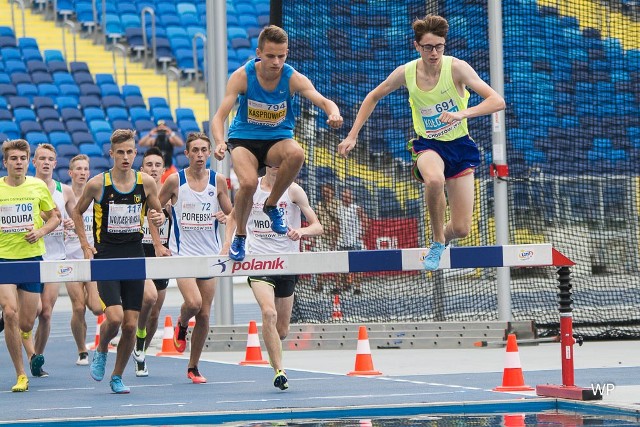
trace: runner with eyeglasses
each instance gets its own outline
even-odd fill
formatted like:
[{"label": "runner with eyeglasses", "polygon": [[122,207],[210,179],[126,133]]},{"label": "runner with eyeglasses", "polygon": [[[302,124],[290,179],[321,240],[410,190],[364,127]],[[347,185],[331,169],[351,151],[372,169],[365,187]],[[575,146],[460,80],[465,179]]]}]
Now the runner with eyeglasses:
[{"label": "runner with eyeglasses", "polygon": [[[432,230],[432,241],[429,252],[423,262],[425,270],[436,270],[446,246],[451,240],[468,236],[471,227],[474,201],[474,170],[480,163],[479,151],[467,128],[467,119],[497,112],[505,108],[505,100],[478,76],[477,72],[465,61],[444,54],[449,26],[447,20],[440,16],[431,14],[413,22],[414,46],[420,57],[398,67],[378,86],[365,97],[349,134],[338,146],[338,153],[346,158],[355,146],[358,134],[380,100],[387,95],[403,86],[408,89],[414,127],[417,137],[409,141],[407,147],[411,154],[413,162],[412,173],[414,177],[425,184],[425,197]],[[477,105],[468,108],[469,94],[468,87],[484,99]],[[450,221],[444,224],[448,199],[450,210]]]}]

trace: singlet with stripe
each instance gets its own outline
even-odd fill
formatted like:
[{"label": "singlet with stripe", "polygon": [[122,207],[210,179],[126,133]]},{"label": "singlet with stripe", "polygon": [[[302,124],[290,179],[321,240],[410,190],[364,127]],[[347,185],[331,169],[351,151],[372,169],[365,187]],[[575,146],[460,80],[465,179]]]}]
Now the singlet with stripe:
[{"label": "singlet with stripe", "polygon": [[417,65],[420,58],[405,64],[405,80],[409,95],[409,100],[412,111],[412,117],[415,131],[418,136],[429,139],[436,139],[442,141],[450,141],[468,135],[467,119],[449,124],[439,121],[439,117],[444,111],[457,112],[467,109],[468,101],[470,96],[469,92],[465,89],[463,98],[459,95],[452,77],[452,56],[442,56],[442,65],[438,82],[430,91],[424,91],[417,86]]},{"label": "singlet with stripe", "polygon": [[40,213],[50,211],[56,207],[51,194],[45,183],[38,178],[27,176],[25,182],[18,186],[13,186],[6,184],[6,177],[0,178],[0,258],[9,259],[24,259],[43,255],[45,251],[44,239],[38,239],[33,245],[26,241],[25,237],[28,229],[38,229],[45,225]]},{"label": "singlet with stripe", "polygon": [[[163,246],[168,247],[168,241],[171,230],[171,222],[168,211],[165,209],[162,210],[165,215],[165,219],[164,223],[160,226],[159,231],[160,237],[160,241]],[[153,246],[153,241],[149,229],[148,219],[147,215],[148,205],[146,205],[144,214],[145,212],[142,229],[143,233],[143,237],[142,241],[143,245],[149,245]]]},{"label": "singlet with stripe", "polygon": [[[77,233],[76,233],[75,229],[65,229],[65,250],[67,259],[84,259],[84,254],[81,248]],[[94,242],[93,235],[93,216],[94,212],[93,207],[94,202],[92,201],[87,209],[83,214],[83,220],[85,233],[89,244],[93,246]]]},{"label": "singlet with stripe", "polygon": [[142,173],[135,171],[135,185],[127,192],[120,192],[113,184],[110,170],[102,173],[103,177],[103,192],[99,202],[94,204],[94,222],[93,227],[95,247],[101,244],[110,244],[114,245],[141,242],[143,236],[142,227],[144,212],[143,208],[146,203],[146,195],[144,190]]},{"label": "singlet with stripe", "polygon": [[[300,252],[300,241],[294,241],[285,235],[281,235],[272,231],[270,219],[263,211],[264,204],[270,193],[260,188],[262,179],[261,177],[253,197],[253,204],[247,224],[247,252],[253,254],[266,254]],[[289,227],[293,229],[301,228],[301,211],[299,207],[291,201],[288,189],[278,201],[277,204],[278,209],[284,210],[284,216]]]},{"label": "singlet with stripe", "polygon": [[51,232],[43,237],[45,245],[46,251],[43,256],[43,260],[62,260],[66,257],[64,237],[64,222],[68,217],[65,206],[65,202],[61,182],[53,180],[55,185],[52,197],[61,215],[61,223]]},{"label": "singlet with stripe", "polygon": [[289,86],[289,81],[295,70],[286,63],[283,68],[279,83],[273,91],[264,90],[258,80],[256,72],[256,59],[247,62],[245,66],[247,77],[247,92],[238,96],[239,104],[236,115],[229,128],[228,134],[229,138],[261,140],[273,140],[293,138],[293,133],[295,125],[295,118],[292,108],[292,97]]},{"label": "singlet with stripe", "polygon": [[200,192],[194,191],[189,185],[184,168],[178,172],[179,182],[178,197],[172,208],[173,222],[169,240],[169,247],[173,255],[186,256],[198,256],[218,254],[220,250],[219,223],[214,214],[220,210],[216,185],[216,172],[209,170],[209,180],[204,190]]}]

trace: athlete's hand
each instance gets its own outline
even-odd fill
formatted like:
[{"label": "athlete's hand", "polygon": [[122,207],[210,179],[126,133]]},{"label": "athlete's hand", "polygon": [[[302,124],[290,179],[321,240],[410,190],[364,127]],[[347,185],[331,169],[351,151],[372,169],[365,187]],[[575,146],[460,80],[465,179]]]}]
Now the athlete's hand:
[{"label": "athlete's hand", "polygon": [[170,250],[162,245],[155,246],[154,244],[154,248],[155,256],[158,257],[167,257],[172,256],[172,254]]},{"label": "athlete's hand", "polygon": [[148,219],[153,222],[154,226],[161,227],[163,223],[164,223],[166,218],[163,212],[159,212],[154,209],[149,209],[148,214]]},{"label": "athlete's hand", "polygon": [[74,221],[70,218],[66,218],[68,219],[63,220],[63,225],[65,229],[73,229],[75,228]]},{"label": "athlete's hand", "polygon": [[219,255],[226,256],[228,256],[230,247],[230,243],[224,243],[220,251]]},{"label": "athlete's hand", "polygon": [[346,158],[349,154],[354,148],[356,144],[356,138],[355,138],[348,136],[338,145],[338,152],[342,157]]},{"label": "athlete's hand", "polygon": [[289,239],[293,241],[297,241],[301,239],[303,235],[302,234],[299,229],[292,229],[290,228],[286,234]]},{"label": "athlete's hand", "polygon": [[220,143],[216,144],[214,151],[214,155],[216,159],[220,161],[224,159],[226,151],[227,151],[227,145],[224,141]]},{"label": "athlete's hand", "polygon": [[24,238],[28,243],[33,244],[37,242],[44,235],[41,231],[41,229],[34,230],[33,228],[28,228],[27,233]]},{"label": "athlete's hand", "polygon": [[97,251],[94,246],[88,245],[90,246],[86,246],[82,247],[83,255],[84,255],[84,259],[93,259],[95,253],[96,255]]},{"label": "athlete's hand", "polygon": [[225,224],[227,223],[227,219],[228,217],[223,211],[219,211],[214,214],[215,217],[220,223]]},{"label": "athlete's hand", "polygon": [[459,112],[450,112],[446,111],[440,115],[439,120],[443,123],[451,124],[452,123],[458,122],[464,119],[464,117],[463,113]]},{"label": "athlete's hand", "polygon": [[332,114],[328,116],[328,119],[326,123],[331,127],[335,129],[340,128],[343,124],[343,118],[341,115],[337,114]]}]

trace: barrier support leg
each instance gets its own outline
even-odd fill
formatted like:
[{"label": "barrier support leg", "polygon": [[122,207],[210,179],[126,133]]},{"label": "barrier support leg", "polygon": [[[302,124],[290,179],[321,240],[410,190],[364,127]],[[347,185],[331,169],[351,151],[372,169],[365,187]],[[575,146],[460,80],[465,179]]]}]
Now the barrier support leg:
[{"label": "barrier support leg", "polygon": [[571,271],[569,267],[560,267],[558,270],[559,291],[558,295],[559,299],[561,346],[562,374],[562,385],[537,385],[536,390],[536,394],[540,396],[560,398],[585,401],[590,400],[602,400],[602,391],[591,388],[583,388],[575,386],[574,381],[573,346],[576,342],[573,334],[572,321],[572,298],[570,278]]}]

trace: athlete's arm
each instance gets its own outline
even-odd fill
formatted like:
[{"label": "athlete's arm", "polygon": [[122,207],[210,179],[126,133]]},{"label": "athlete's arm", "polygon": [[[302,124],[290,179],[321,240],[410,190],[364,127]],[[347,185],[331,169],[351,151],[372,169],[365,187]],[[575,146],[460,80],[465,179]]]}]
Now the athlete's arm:
[{"label": "athlete's arm", "polygon": [[353,125],[347,136],[338,146],[338,153],[342,156],[346,158],[355,146],[357,141],[358,134],[370,116],[378,102],[383,98],[394,91],[405,85],[405,68],[403,64],[394,70],[387,78],[374,89],[367,94],[360,107]]},{"label": "athlete's arm", "polygon": [[217,196],[221,209],[225,215],[229,215],[232,210],[232,204],[229,195],[228,191],[227,180],[225,176],[221,174],[217,173],[216,176],[216,180]]},{"label": "athlete's arm", "polygon": [[438,119],[444,123],[450,123],[469,118],[490,114],[505,109],[506,105],[504,99],[498,93],[479,77],[476,71],[465,61],[454,58],[452,62],[452,75],[457,88],[467,86],[483,98],[483,101],[474,106],[458,112],[444,112]]},{"label": "athlete's arm", "polygon": [[72,214],[76,204],[76,198],[73,192],[72,187],[66,184],[62,184],[63,196],[65,203],[65,209],[67,213],[68,218],[64,220],[64,225],[63,223],[65,229],[71,229],[75,226],[72,218]]},{"label": "athlete's arm", "polygon": [[302,227],[298,229],[289,229],[287,235],[291,240],[296,241],[305,236],[317,236],[323,234],[323,227],[316,214],[310,206],[307,194],[304,191],[298,184],[293,183],[288,189],[291,200],[294,203],[300,208],[308,223],[307,227]]},{"label": "athlete's arm", "polygon": [[98,201],[102,191],[102,186],[103,174],[98,174],[89,180],[83,190],[82,195],[78,198],[72,213],[72,217],[81,248],[82,248],[85,259],[91,259],[96,252],[95,247],[89,244],[84,227],[83,213],[88,209],[92,201]]},{"label": "athlete's arm", "polygon": [[161,188],[158,196],[160,204],[163,206],[170,202],[173,206],[176,203],[178,190],[179,177],[177,173],[174,173],[167,178]]},{"label": "athlete's arm", "polygon": [[226,218],[225,228],[224,243],[221,248],[220,255],[227,255],[232,241],[235,230],[236,230],[235,212],[233,208],[229,214]]},{"label": "athlete's arm", "polygon": [[225,94],[218,109],[210,121],[211,134],[215,143],[214,151],[214,155],[219,161],[224,158],[227,147],[224,135],[224,124],[234,106],[239,94],[247,92],[247,75],[243,66],[232,73],[227,84]]},{"label": "athlete's arm", "polygon": [[144,172],[140,172],[142,175],[143,185],[146,197],[146,202],[148,206],[147,214],[150,226],[152,225],[159,227],[165,222],[165,216],[162,210],[162,205],[159,200],[157,187],[154,179]]},{"label": "athlete's arm", "polygon": [[309,79],[305,76],[298,72],[294,72],[290,80],[290,89],[291,93],[299,92],[303,96],[311,101],[315,105],[323,110],[328,117],[327,124],[333,128],[338,128],[342,126],[343,120],[338,107],[334,102],[326,98],[318,92]]},{"label": "athlete's arm", "polygon": [[46,221],[41,228],[37,229],[33,229],[29,230],[25,236],[26,241],[32,244],[47,234],[51,232],[57,228],[61,221],[61,216],[59,210],[55,207],[48,211],[41,211],[41,217]]}]

